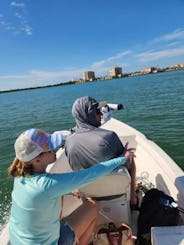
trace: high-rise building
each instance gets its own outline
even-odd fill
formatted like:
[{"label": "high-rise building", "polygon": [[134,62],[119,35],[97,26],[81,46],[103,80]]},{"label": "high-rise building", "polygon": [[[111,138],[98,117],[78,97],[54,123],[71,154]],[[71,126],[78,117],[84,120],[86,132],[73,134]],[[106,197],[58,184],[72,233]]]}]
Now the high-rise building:
[{"label": "high-rise building", "polygon": [[114,77],[118,77],[122,75],[122,67],[112,67],[109,71],[109,76],[113,78]]},{"label": "high-rise building", "polygon": [[95,80],[95,73],[92,71],[87,71],[83,72],[83,80],[86,81],[91,81]]}]

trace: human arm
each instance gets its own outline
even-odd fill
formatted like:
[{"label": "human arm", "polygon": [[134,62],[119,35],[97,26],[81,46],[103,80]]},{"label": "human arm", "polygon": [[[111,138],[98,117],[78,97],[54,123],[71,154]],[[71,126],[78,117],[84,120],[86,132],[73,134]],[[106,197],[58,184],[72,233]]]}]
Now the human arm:
[{"label": "human arm", "polygon": [[57,196],[66,194],[76,189],[86,185],[108,174],[114,169],[126,163],[125,162],[126,158],[124,157],[117,157],[119,158],[112,159],[108,161],[99,163],[89,168],[80,170],[78,171],[67,173],[55,174],[51,174],[49,173],[45,175],[45,179],[44,183],[45,187],[45,193],[46,191],[49,196]]}]

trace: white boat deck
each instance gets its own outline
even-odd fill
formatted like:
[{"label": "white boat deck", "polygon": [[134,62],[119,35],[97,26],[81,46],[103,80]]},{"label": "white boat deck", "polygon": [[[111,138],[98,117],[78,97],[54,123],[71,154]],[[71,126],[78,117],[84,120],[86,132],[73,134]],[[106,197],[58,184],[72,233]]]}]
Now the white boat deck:
[{"label": "white boat deck", "polygon": [[[184,173],[170,157],[158,146],[153,142],[149,140],[141,133],[135,129],[115,119],[112,119],[102,126],[104,128],[115,131],[123,142],[124,144],[129,141],[129,147],[136,148],[135,155],[136,153],[135,163],[136,161],[137,174],[138,180],[148,185],[152,183],[154,187],[162,190],[173,197],[178,203],[178,205],[184,208]],[[180,237],[184,236],[183,231],[183,226],[174,227],[173,232],[171,232],[171,228],[166,227],[160,230],[158,229],[153,229],[153,238],[152,245],[170,245],[173,238],[175,242],[171,244],[174,245],[184,245],[184,241]],[[65,155],[62,149],[57,152],[58,160],[53,164],[49,166],[48,171],[55,172],[66,172],[71,171]],[[81,204],[80,200],[74,201],[74,197],[69,196],[65,200],[65,208],[64,210],[66,216],[79,205]],[[0,235],[0,245],[8,245],[8,227],[7,225]],[[133,233],[136,237],[136,223],[138,212],[134,210],[131,214],[131,221],[130,221]],[[169,232],[169,239],[165,244],[164,236],[166,236]],[[182,216],[182,221],[184,225],[184,216]]]}]

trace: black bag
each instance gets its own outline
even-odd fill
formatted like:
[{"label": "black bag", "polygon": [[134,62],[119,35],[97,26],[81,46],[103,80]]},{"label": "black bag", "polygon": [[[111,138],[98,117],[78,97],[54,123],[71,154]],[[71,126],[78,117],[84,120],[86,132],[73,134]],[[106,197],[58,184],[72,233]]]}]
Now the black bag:
[{"label": "black bag", "polygon": [[137,226],[138,231],[137,234],[137,245],[151,245],[151,227],[160,226],[174,226],[178,224],[179,220],[179,210],[175,207],[171,206],[174,201],[174,199],[170,196],[166,195],[164,192],[154,188],[148,191],[143,198],[140,209],[140,212],[138,217]]}]

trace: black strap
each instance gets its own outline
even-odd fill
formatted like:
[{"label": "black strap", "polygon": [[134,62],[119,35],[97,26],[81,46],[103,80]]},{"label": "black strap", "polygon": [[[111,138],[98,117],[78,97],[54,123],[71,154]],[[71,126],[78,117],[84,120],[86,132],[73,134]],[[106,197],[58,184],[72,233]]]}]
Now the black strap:
[{"label": "black strap", "polygon": [[99,197],[95,197],[91,196],[92,199],[96,201],[106,201],[111,200],[122,197],[123,196],[127,194],[119,194],[117,195],[107,196]]}]

